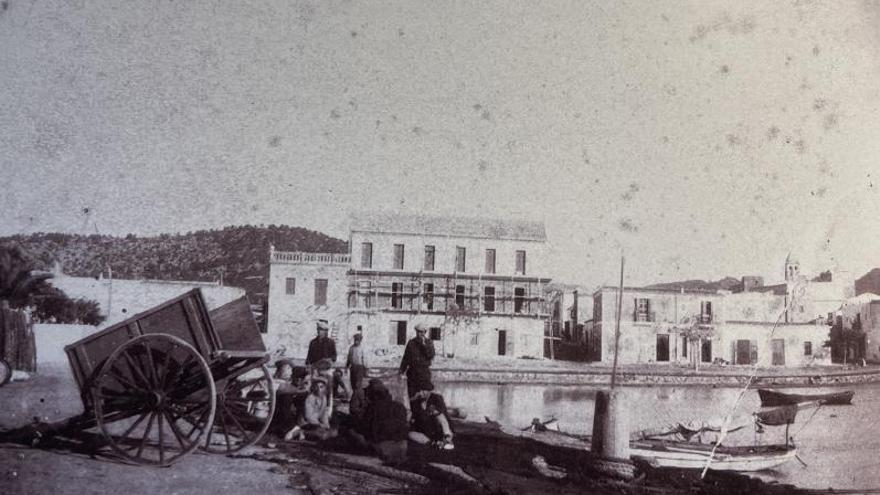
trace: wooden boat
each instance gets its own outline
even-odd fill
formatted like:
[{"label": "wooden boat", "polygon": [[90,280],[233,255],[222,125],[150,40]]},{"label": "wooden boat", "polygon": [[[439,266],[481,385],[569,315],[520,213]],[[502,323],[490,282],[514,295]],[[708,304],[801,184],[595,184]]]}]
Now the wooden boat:
[{"label": "wooden boat", "polygon": [[787,405],[792,405],[805,402],[811,402],[816,401],[823,405],[845,405],[850,404],[855,392],[850,390],[824,394],[789,394],[767,389],[758,389],[758,393],[760,398],[762,407],[769,407]]},{"label": "wooden boat", "polygon": [[711,457],[709,469],[719,471],[733,471],[744,472],[768,470],[794,459],[797,453],[795,445],[719,446],[712,455],[712,445],[686,442],[674,442],[650,439],[631,442],[630,451],[632,459],[640,459],[656,467],[695,469],[703,469]]},{"label": "wooden boat", "polygon": [[[656,467],[695,469],[703,469],[711,455],[712,460],[709,469],[719,471],[733,471],[742,472],[768,470],[794,459],[797,453],[795,446],[780,444],[749,446],[719,446],[712,456],[713,444],[708,444],[651,438],[630,441],[630,457],[634,460],[639,460]],[[549,430],[540,432],[529,429],[509,428],[497,424],[498,429],[517,437],[524,437],[553,446],[590,450],[590,436]]]}]

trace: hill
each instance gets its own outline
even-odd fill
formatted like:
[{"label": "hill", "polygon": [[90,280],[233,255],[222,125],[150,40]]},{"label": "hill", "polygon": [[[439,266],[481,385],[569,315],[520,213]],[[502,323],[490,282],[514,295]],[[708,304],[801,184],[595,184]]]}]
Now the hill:
[{"label": "hill", "polygon": [[684,289],[687,290],[704,290],[709,291],[726,290],[730,290],[734,291],[739,289],[741,285],[741,280],[728,276],[716,281],[690,280],[676,282],[660,283],[647,286],[647,288],[659,289],[676,290]]},{"label": "hill", "polygon": [[277,250],[338,253],[347,252],[347,242],[320,233],[297,227],[268,225],[270,226],[232,226],[217,230],[196,231],[183,234],[164,234],[152,237],[140,237],[130,234],[124,237],[51,233],[40,233],[0,237],[0,243],[12,242],[21,246],[33,258],[37,270],[51,270],[56,262],[60,264],[65,274],[76,276],[98,276],[112,268],[113,278],[203,281],[218,281],[222,273],[224,285],[236,286],[245,288],[252,303],[261,304],[266,300],[269,270],[268,257],[269,247],[272,243]]}]

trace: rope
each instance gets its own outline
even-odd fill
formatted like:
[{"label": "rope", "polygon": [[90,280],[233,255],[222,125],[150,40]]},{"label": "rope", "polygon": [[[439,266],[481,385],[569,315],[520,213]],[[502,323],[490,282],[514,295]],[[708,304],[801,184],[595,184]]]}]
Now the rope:
[{"label": "rope", "polygon": [[803,425],[793,436],[797,436],[809,423],[815,416],[818,412],[822,405],[820,404],[814,411],[811,415]]}]

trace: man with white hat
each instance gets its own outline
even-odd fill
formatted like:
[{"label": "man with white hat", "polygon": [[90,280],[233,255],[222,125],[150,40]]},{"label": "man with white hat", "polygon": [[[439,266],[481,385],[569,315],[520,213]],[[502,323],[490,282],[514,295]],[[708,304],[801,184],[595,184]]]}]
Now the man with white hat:
[{"label": "man with white hat", "polygon": [[416,336],[409,340],[406,346],[399,370],[401,374],[406,374],[409,392],[410,396],[420,391],[433,389],[430,366],[435,353],[433,342],[427,336],[427,326],[422,322],[415,325]]},{"label": "man with white hat", "polygon": [[329,327],[328,323],[324,320],[317,321],[317,336],[310,342],[305,363],[307,365],[313,365],[323,359],[329,359],[332,363],[336,361],[337,355],[335,343],[332,339],[328,337]]}]

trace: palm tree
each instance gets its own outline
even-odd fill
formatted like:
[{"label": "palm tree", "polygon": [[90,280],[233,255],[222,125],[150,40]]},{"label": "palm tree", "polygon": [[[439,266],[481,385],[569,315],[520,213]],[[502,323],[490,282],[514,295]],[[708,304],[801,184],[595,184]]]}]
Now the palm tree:
[{"label": "palm tree", "polygon": [[0,300],[8,301],[11,307],[21,307],[27,304],[31,295],[39,289],[41,285],[45,285],[45,281],[53,276],[51,273],[34,270],[33,264],[20,246],[15,245],[0,246]]}]

